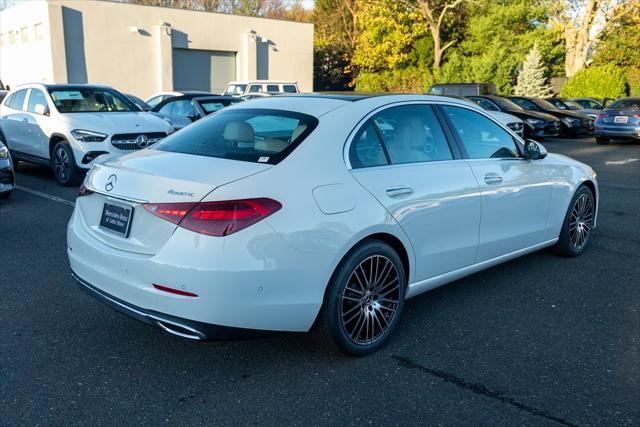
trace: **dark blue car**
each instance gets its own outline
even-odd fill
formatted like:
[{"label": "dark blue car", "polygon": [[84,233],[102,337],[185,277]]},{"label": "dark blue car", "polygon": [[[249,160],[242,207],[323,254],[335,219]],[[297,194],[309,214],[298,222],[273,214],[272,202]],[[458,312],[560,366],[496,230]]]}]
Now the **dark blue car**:
[{"label": "dark blue car", "polygon": [[9,197],[15,185],[15,177],[13,163],[9,151],[4,144],[0,140],[0,199]]},{"label": "dark blue car", "polygon": [[594,127],[594,133],[597,144],[607,144],[612,139],[619,139],[640,141],[640,97],[635,97],[631,98],[621,98],[606,107],[597,117]]}]

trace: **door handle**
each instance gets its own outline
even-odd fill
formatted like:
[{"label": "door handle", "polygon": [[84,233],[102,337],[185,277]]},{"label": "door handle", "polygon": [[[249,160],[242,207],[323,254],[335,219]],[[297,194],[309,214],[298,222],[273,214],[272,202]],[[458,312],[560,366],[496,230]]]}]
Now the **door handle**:
[{"label": "door handle", "polygon": [[413,188],[406,186],[396,186],[386,189],[386,194],[390,197],[396,197],[413,193]]},{"label": "door handle", "polygon": [[489,173],[484,176],[484,179],[485,183],[490,184],[497,184],[502,182],[503,178],[499,175],[495,173]]}]

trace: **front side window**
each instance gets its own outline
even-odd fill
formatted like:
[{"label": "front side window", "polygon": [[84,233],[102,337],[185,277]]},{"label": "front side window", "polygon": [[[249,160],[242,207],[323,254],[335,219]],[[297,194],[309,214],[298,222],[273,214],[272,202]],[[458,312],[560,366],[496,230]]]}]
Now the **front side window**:
[{"label": "front side window", "polygon": [[139,109],[127,98],[115,91],[110,89],[77,87],[77,88],[70,87],[61,89],[51,88],[49,92],[57,109],[61,113],[107,112],[125,112],[138,111]]},{"label": "front side window", "polygon": [[236,160],[272,164],[277,164],[293,151],[317,126],[318,120],[314,117],[304,114],[286,111],[266,109],[244,109],[223,110],[201,120],[164,139],[153,148],[165,151]]},{"label": "front side window", "polygon": [[470,158],[475,159],[504,158],[518,158],[520,155],[515,142],[511,135],[495,123],[479,113],[464,108],[447,106],[442,107],[452,124],[454,129],[465,148]]},{"label": "front side window", "polygon": [[46,98],[44,93],[37,89],[32,89],[29,98],[28,104],[27,111],[32,113],[36,113],[36,105],[43,105],[46,109],[47,103]]},{"label": "front side window", "polygon": [[169,102],[162,107],[159,112],[163,114],[178,116],[183,117],[193,117],[197,115],[195,108],[192,104],[190,100],[178,100]]},{"label": "front side window", "polygon": [[274,84],[271,84],[267,85],[267,92],[279,92],[279,86]]},{"label": "front side window", "polygon": [[449,145],[432,108],[426,105],[410,105],[390,108],[375,115],[373,120],[380,131],[385,146],[392,164],[439,161],[453,159]]},{"label": "front side window", "polygon": [[349,150],[349,157],[351,165],[354,169],[368,167],[380,166],[388,164],[386,156],[376,130],[372,122],[370,121],[359,130],[352,143]]},{"label": "front side window", "polygon": [[27,89],[23,89],[16,92],[8,102],[7,105],[11,108],[15,110],[22,110],[27,93]]},{"label": "front side window", "polygon": [[258,93],[263,91],[262,86],[263,85],[251,85],[249,89],[249,92],[252,93]]}]

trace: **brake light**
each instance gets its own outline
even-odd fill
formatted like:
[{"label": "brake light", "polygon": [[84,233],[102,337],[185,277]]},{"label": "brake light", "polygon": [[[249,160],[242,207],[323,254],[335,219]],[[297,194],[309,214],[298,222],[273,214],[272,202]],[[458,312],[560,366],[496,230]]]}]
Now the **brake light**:
[{"label": "brake light", "polygon": [[151,213],[178,225],[183,228],[202,234],[221,237],[226,236],[251,226],[281,209],[282,205],[277,201],[266,198],[257,198],[238,200],[192,203],[173,203],[145,204],[144,208]]},{"label": "brake light", "polygon": [[94,192],[90,190],[84,185],[84,181],[80,186],[78,190],[77,197],[87,196],[93,193]]},{"label": "brake light", "polygon": [[608,114],[604,113],[598,113],[597,116],[597,118],[603,118],[608,117]]}]

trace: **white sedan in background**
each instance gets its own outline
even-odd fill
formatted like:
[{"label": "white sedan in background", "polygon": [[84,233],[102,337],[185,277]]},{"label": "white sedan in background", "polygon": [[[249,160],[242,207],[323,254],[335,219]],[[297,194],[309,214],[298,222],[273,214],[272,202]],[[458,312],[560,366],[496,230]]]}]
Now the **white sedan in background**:
[{"label": "white sedan in background", "polygon": [[598,189],[594,171],[588,166],[564,156],[549,154],[535,141],[524,141],[469,102],[430,96],[403,95],[369,96],[275,96],[231,106],[170,136],[155,147],[94,166],[86,178],[68,226],[68,255],[72,272],[86,291],[113,307],[175,335],[204,340],[269,331],[314,331],[321,341],[353,355],[363,355],[380,348],[394,330],[407,299],[470,274],[549,246],[566,256],[576,256],[585,251],[596,223]]}]

